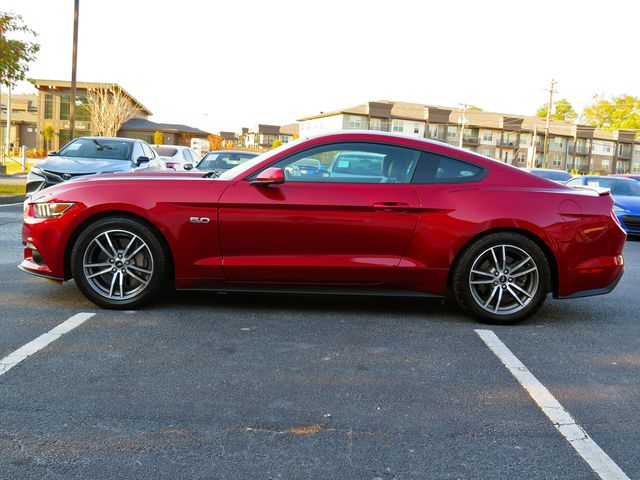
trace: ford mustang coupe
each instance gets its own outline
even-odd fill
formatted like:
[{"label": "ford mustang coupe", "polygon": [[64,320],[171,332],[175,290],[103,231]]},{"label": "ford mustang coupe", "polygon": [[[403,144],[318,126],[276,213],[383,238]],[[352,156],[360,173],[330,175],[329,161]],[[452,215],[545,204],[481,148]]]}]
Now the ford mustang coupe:
[{"label": "ford mustang coupe", "polygon": [[[19,267],[26,272],[60,281],[74,279],[80,290],[93,302],[105,308],[132,309],[153,300],[168,283],[187,290],[292,292],[424,296],[447,296],[455,299],[462,309],[487,322],[514,323],[532,314],[550,293],[558,299],[609,293],[623,274],[622,251],[626,236],[612,210],[613,202],[609,192],[570,188],[529,174],[511,166],[437,142],[378,132],[347,131],[298,140],[259,156],[225,172],[127,173],[86,177],[47,188],[25,201],[23,234],[24,260]],[[319,163],[326,173],[322,175],[295,175],[301,166]]]}]

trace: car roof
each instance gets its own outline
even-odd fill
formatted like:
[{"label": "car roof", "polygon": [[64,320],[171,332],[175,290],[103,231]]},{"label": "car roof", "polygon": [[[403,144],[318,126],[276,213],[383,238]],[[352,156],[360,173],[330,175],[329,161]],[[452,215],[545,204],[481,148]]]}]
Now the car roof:
[{"label": "car roof", "polygon": [[259,155],[264,152],[255,152],[239,150],[211,150],[206,154],[213,153],[237,153],[255,155]]},{"label": "car roof", "polygon": [[114,137],[94,136],[81,136],[83,137],[78,137],[74,140],[80,139],[97,140],[110,140],[119,141],[132,142],[139,141],[138,139],[134,139],[125,137]]}]

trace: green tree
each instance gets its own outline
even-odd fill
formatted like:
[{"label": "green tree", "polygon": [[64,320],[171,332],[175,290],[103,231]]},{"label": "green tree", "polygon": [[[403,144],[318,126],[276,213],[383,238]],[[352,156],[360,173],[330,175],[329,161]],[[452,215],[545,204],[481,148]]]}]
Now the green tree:
[{"label": "green tree", "polygon": [[33,41],[20,40],[9,38],[12,34],[16,33],[21,36],[36,37],[37,33],[24,24],[22,17],[11,12],[0,12],[0,84],[7,86],[15,86],[16,82],[24,80],[28,69],[28,64],[36,58],[36,55],[39,50],[39,45]]},{"label": "green tree", "polygon": [[280,139],[276,139],[272,142],[271,147],[271,149],[274,149],[282,145],[283,144],[281,140]]},{"label": "green tree", "polygon": [[160,131],[156,130],[153,135],[153,143],[156,145],[162,145],[164,142],[164,134]]},{"label": "green tree", "polygon": [[45,143],[45,149],[48,149],[47,150],[51,148],[51,143],[54,137],[55,132],[54,127],[50,124],[46,124],[44,127],[43,131],[43,135]]},{"label": "green tree", "polygon": [[[570,121],[576,119],[578,115],[573,108],[570,102],[566,99],[560,99],[554,103],[554,108],[550,116],[550,119],[555,120]],[[547,114],[548,103],[546,103],[537,109],[536,116],[543,118],[546,118]]]},{"label": "green tree", "polygon": [[605,130],[628,129],[640,129],[640,98],[625,94],[614,96],[610,100],[594,95],[592,104],[585,107],[582,116],[584,122],[588,124]]}]

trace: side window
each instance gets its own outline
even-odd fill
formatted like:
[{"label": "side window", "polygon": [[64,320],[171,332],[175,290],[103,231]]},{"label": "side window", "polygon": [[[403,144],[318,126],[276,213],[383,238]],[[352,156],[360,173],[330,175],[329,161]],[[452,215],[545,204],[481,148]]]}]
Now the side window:
[{"label": "side window", "polygon": [[273,166],[283,168],[286,181],[313,182],[350,183],[409,183],[421,152],[408,148],[372,143],[341,143],[315,147],[293,155],[282,160]]},{"label": "side window", "polygon": [[460,183],[477,181],[483,177],[485,171],[483,168],[468,162],[428,152],[423,152],[418,163],[412,182],[418,184],[445,183]]},{"label": "side window", "polygon": [[182,154],[183,158],[186,163],[192,163],[192,158],[191,158],[189,150],[185,149],[183,151],[182,149]]},{"label": "side window", "polygon": [[144,153],[140,143],[139,142],[135,142],[134,144],[132,158],[134,160],[141,156],[145,156],[145,153]]},{"label": "side window", "polygon": [[190,154],[192,159],[192,163],[196,164],[197,163],[200,161],[200,158],[198,154],[193,150],[188,150],[188,151]]}]

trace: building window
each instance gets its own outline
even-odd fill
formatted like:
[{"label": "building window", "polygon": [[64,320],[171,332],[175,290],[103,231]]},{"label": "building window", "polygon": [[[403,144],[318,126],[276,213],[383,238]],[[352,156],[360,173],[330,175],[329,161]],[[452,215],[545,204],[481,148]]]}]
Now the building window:
[{"label": "building window", "polygon": [[393,120],[393,131],[396,132],[404,132],[404,122],[401,120]]},{"label": "building window", "polygon": [[53,117],[53,102],[54,98],[52,94],[48,93],[46,93],[44,97],[44,118],[47,119],[52,119]]},{"label": "building window", "polygon": [[345,118],[345,129],[359,129],[363,128],[362,123],[362,117],[354,115],[347,115]]},{"label": "building window", "polygon": [[383,131],[389,131],[389,121],[386,119],[375,118],[371,118],[369,124],[370,122],[370,130]]},{"label": "building window", "polygon": [[561,167],[562,165],[562,156],[560,155],[554,155],[553,158],[553,166],[556,167]]},{"label": "building window", "polygon": [[418,123],[414,123],[414,128],[413,133],[417,135],[421,134],[420,133],[420,124]]},{"label": "building window", "polygon": [[447,138],[451,140],[454,139],[456,139],[458,135],[458,127],[454,126],[448,126],[447,129]]},{"label": "building window", "polygon": [[554,145],[555,147],[560,149],[564,148],[564,139],[560,137],[555,137],[554,140]]},{"label": "building window", "polygon": [[601,168],[602,170],[606,170],[608,171],[610,167],[610,161],[608,160],[602,160],[601,163]]},{"label": "building window", "polygon": [[445,126],[441,124],[429,124],[429,137],[432,138],[439,139],[443,139],[444,135],[444,128]]},{"label": "building window", "polygon": [[483,141],[490,142],[493,140],[493,132],[489,130],[483,132],[482,137]]}]

